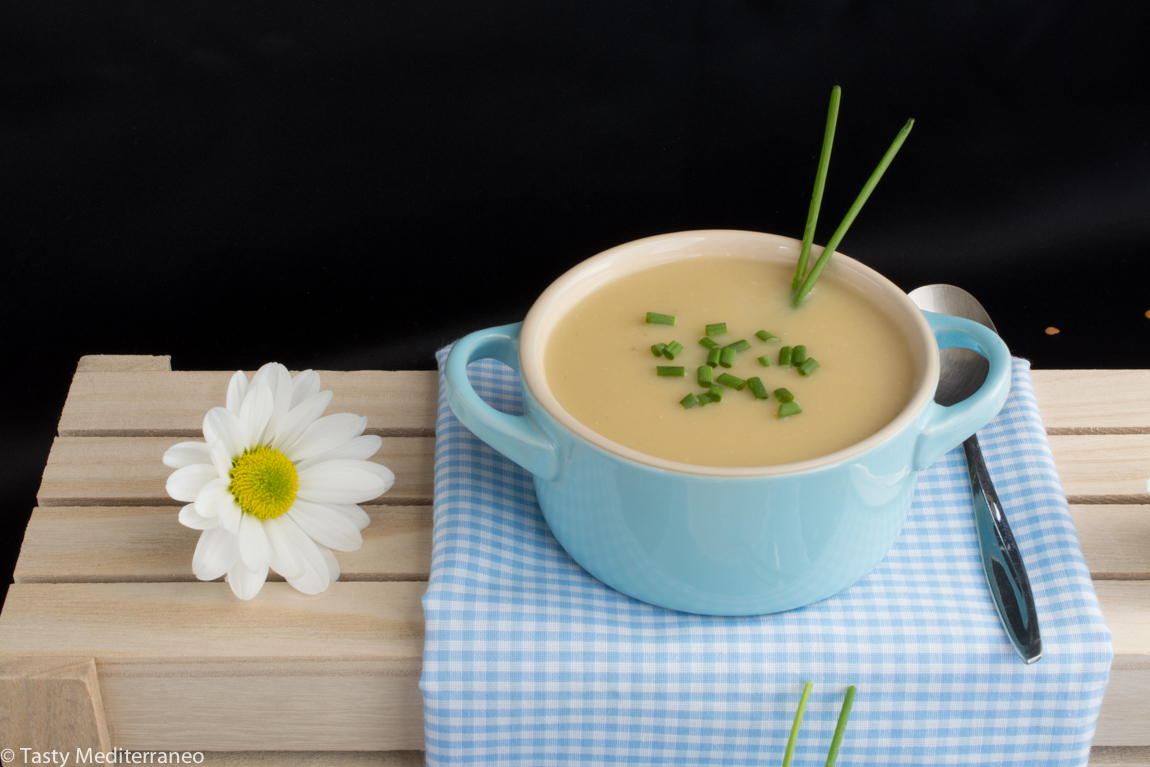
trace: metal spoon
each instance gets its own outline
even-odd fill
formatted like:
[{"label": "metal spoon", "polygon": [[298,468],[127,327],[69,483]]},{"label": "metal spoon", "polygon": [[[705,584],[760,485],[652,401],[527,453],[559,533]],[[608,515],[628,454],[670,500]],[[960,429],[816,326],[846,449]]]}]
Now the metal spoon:
[{"label": "metal spoon", "polygon": [[[969,472],[979,541],[986,579],[1004,627],[1017,653],[1028,665],[1041,658],[1042,644],[1033,595],[1022,559],[992,483],[976,434],[963,443]],[[940,375],[935,400],[940,405],[948,406],[964,400],[976,391],[986,378],[989,366],[986,359],[974,351],[963,348],[940,349]],[[908,295],[920,309],[964,318],[980,323],[996,333],[996,328],[984,308],[970,293],[955,286],[941,284],[919,287]]]}]

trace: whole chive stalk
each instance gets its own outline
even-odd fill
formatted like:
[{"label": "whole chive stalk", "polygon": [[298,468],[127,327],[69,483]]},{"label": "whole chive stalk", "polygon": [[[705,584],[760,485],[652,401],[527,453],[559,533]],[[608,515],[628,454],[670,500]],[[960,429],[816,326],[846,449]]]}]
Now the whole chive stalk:
[{"label": "whole chive stalk", "polygon": [[714,341],[708,337],[705,336],[699,339],[698,344],[703,346],[708,349],[714,348],[719,345]]},{"label": "whole chive stalk", "polygon": [[747,386],[746,381],[733,375],[726,373],[722,373],[715,379],[717,383],[719,383],[739,391],[743,390]]},{"label": "whole chive stalk", "polygon": [[725,368],[731,368],[736,360],[737,350],[729,346],[722,348],[719,359],[719,364]]},{"label": "whole chive stalk", "polygon": [[765,342],[775,341],[779,341],[779,338],[765,330],[760,330],[755,333],[756,337]]},{"label": "whole chive stalk", "polygon": [[718,366],[720,363],[722,352],[722,348],[716,345],[715,347],[710,349],[707,357],[706,364],[712,368]]},{"label": "whole chive stalk", "polygon": [[786,388],[779,388],[773,391],[778,400],[783,403],[788,403],[794,401],[794,395],[789,392]]},{"label": "whole chive stalk", "polygon": [[812,358],[807,358],[798,368],[799,375],[810,376],[820,365],[816,359]]},{"label": "whole chive stalk", "polygon": [[707,324],[705,327],[705,332],[707,336],[713,336],[725,334],[727,331],[727,327],[725,322],[721,323]]},{"label": "whole chive stalk", "polygon": [[667,377],[685,377],[685,368],[681,366],[656,366],[657,374],[658,376]]},{"label": "whole chive stalk", "polygon": [[766,367],[770,367],[772,364],[769,355],[764,355],[757,358],[757,360],[762,366]]},{"label": "whole chive stalk", "polygon": [[714,382],[713,377],[713,368],[708,365],[704,365],[697,368],[697,382],[702,388],[709,389]]},{"label": "whole chive stalk", "polygon": [[841,95],[841,88],[836,85],[832,90],[823,142],[816,173],[816,177],[803,238],[800,254],[792,284],[792,290],[797,290],[805,276],[814,235],[831,154]]},{"label": "whole chive stalk", "polygon": [[779,356],[779,366],[788,367],[791,365],[793,349],[789,346],[785,346],[780,349]]},{"label": "whole chive stalk", "polygon": [[802,413],[802,409],[797,402],[792,401],[790,402],[785,402],[780,404],[778,412],[779,419]]},{"label": "whole chive stalk", "polygon": [[750,348],[750,343],[745,339],[740,339],[740,340],[727,345],[726,348],[733,348],[736,352],[745,350]]},{"label": "whole chive stalk", "polygon": [[769,399],[769,393],[758,376],[747,379],[747,386],[755,397],[757,399]]},{"label": "whole chive stalk", "polygon": [[699,403],[695,393],[689,393],[679,402],[685,409],[689,409]]},{"label": "whole chive stalk", "polygon": [[666,344],[660,343],[656,343],[650,347],[651,350],[654,356],[659,357],[663,356],[663,353],[666,347]]},{"label": "whole chive stalk", "polygon": [[646,312],[646,323],[653,324],[674,325],[675,321],[675,317],[674,316],[651,312]]},{"label": "whole chive stalk", "polygon": [[681,353],[684,347],[676,341],[673,341],[669,344],[667,344],[663,351],[663,356],[670,360],[674,360],[677,355]]},{"label": "whole chive stalk", "polygon": [[798,345],[792,348],[791,364],[796,367],[799,367],[806,359],[806,349],[805,345]]},{"label": "whole chive stalk", "polygon": [[782,767],[790,767],[792,761],[798,734],[813,684],[812,682],[805,682],[801,697],[791,730],[786,749]]},{"label": "whole chive stalk", "polygon": [[709,388],[708,394],[713,402],[721,402],[725,390],[721,386],[714,385]]},{"label": "whole chive stalk", "polygon": [[857,691],[856,687],[852,685],[847,688],[846,694],[832,741],[828,755],[825,767],[834,767],[849,717],[854,698]]},{"label": "whole chive stalk", "polygon": [[794,299],[794,305],[798,306],[804,298],[808,295],[851,225],[906,139],[914,124],[914,120],[910,119],[896,137],[842,221],[798,289]]}]

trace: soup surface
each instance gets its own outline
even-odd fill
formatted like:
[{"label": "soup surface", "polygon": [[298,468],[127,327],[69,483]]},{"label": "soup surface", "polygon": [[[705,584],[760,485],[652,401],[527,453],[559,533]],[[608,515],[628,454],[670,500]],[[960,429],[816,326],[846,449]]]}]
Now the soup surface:
[{"label": "soup surface", "polygon": [[[841,450],[873,434],[894,419],[913,395],[914,366],[911,347],[894,322],[853,288],[823,274],[813,295],[799,308],[792,307],[789,288],[794,266],[735,258],[701,256],[656,266],[621,278],[594,291],[559,320],[548,339],[544,355],[544,374],[557,401],[578,421],[612,441],[656,457],[689,464],[736,467],[776,465],[810,459]],[[751,347],[738,353],[733,368],[714,367],[714,377],[726,372],[745,380],[757,375],[772,395],[760,401],[749,391],[726,387],[721,402],[686,409],[678,403],[687,393],[704,394],[696,379],[696,368],[706,362],[708,350],[698,343],[707,324],[726,322],[729,332],[712,338],[723,346],[745,338]],[[821,365],[808,377],[778,364],[780,347],[802,345]],[[781,419],[774,389],[788,388],[803,412]],[[685,348],[673,361],[653,356],[651,345],[678,341]],[[675,316],[674,326],[645,323],[647,311]],[[658,365],[686,367],[686,377],[657,377]],[[754,336],[763,329],[780,338],[767,344]],[[772,367],[763,367],[757,357],[769,355]]]}]

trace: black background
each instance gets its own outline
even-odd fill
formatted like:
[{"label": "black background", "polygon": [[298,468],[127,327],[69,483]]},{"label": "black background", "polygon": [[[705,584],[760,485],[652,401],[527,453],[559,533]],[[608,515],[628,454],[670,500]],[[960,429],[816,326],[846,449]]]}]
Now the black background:
[{"label": "black background", "polygon": [[521,319],[537,293],[566,269],[603,249],[644,235],[698,228],[739,228],[801,237],[831,85],[843,87],[842,109],[816,243],[825,241],[899,128],[912,116],[916,128],[841,247],[908,289],[931,282],[958,283],[981,298],[1013,352],[1044,368],[1149,367],[1150,129],[1144,45],[1150,14],[1146,3],[994,2],[990,3],[495,1],[327,2],[216,0],[90,3],[5,3],[0,14],[0,351],[7,366],[0,378],[0,577],[10,576],[75,364],[82,354],[171,354],[175,369],[252,369],[271,359],[296,368],[432,368],[435,349],[470,330]]}]

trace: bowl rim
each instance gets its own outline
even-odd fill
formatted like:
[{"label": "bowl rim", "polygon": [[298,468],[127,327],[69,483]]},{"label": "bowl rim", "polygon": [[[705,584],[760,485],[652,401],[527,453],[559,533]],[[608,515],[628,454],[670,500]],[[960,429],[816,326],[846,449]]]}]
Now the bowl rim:
[{"label": "bowl rim", "polygon": [[[652,456],[609,439],[585,426],[564,409],[547,386],[543,362],[543,344],[558,318],[552,312],[561,316],[580,299],[567,297],[581,287],[584,295],[599,286],[635,272],[667,262],[703,255],[746,259],[746,255],[692,252],[691,248],[706,242],[714,243],[723,241],[758,244],[765,249],[792,249],[797,254],[802,242],[793,238],[753,231],[716,229],[675,232],[650,236],[616,246],[584,260],[560,276],[538,297],[524,319],[519,340],[520,374],[532,398],[556,422],[591,445],[613,455],[644,466],[675,473],[720,477],[754,477],[790,475],[821,469],[844,462],[880,446],[911,425],[927,405],[932,404],[940,369],[938,346],[927,320],[903,290],[877,271],[836,250],[826,272],[860,286],[870,285],[879,293],[871,300],[902,311],[891,319],[905,329],[909,323],[920,346],[912,351],[916,361],[916,383],[914,393],[902,411],[889,423],[870,436],[850,446],[825,455],[801,461],[767,466],[725,467],[690,464]],[[812,245],[812,258],[817,258],[823,248]]]}]

